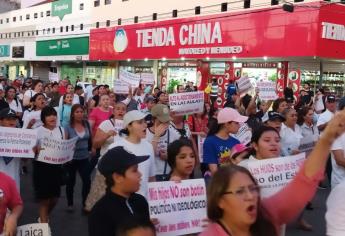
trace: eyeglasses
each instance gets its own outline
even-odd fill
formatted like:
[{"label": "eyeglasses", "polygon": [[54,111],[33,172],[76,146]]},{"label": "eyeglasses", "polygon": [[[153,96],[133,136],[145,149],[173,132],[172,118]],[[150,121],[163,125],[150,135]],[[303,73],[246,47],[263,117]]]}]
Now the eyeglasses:
[{"label": "eyeglasses", "polygon": [[251,186],[238,188],[240,189],[233,191],[227,191],[223,193],[224,195],[229,194],[231,194],[237,197],[242,199],[245,198],[246,195],[249,191],[252,195],[257,196],[258,196],[260,192],[260,186],[254,185]]}]

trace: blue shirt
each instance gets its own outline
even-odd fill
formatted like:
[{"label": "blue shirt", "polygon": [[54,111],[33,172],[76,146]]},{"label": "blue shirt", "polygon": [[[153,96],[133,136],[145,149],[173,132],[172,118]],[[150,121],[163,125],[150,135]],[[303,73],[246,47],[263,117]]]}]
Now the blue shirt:
[{"label": "blue shirt", "polygon": [[66,126],[67,128],[67,124],[68,126],[70,122],[70,118],[71,110],[72,106],[70,105],[65,104],[61,107],[59,107],[59,111],[60,125],[65,128]]},{"label": "blue shirt", "polygon": [[204,144],[203,145],[203,163],[208,164],[220,164],[229,163],[231,154],[231,150],[233,146],[240,143],[238,140],[230,136],[229,137],[229,138],[225,140],[220,138],[215,135],[211,136],[208,136],[205,140]]},{"label": "blue shirt", "polygon": [[90,134],[89,130],[87,126],[85,126],[85,133],[83,137],[79,137],[75,129],[73,128],[69,125],[68,124],[65,128],[66,131],[68,135],[69,139],[76,137],[78,137],[78,141],[77,141],[75,150],[73,158],[75,160],[80,160],[89,158],[89,142]]}]

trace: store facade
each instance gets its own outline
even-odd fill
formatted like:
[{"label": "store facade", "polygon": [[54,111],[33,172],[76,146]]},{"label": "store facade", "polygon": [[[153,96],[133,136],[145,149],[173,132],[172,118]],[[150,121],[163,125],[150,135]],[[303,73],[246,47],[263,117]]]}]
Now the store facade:
[{"label": "store facade", "polygon": [[[345,12],[345,6],[326,2],[314,2],[310,3],[295,4],[293,12],[286,12],[279,6],[257,10],[240,11],[235,13],[225,13],[206,16],[176,19],[90,30],[90,60],[124,61],[133,60],[145,61],[150,60],[161,62],[177,61],[183,64],[188,61],[196,64],[196,70],[191,67],[187,74],[195,73],[195,78],[199,79],[198,85],[200,89],[204,88],[213,77],[217,77],[220,88],[225,89],[229,81],[236,80],[245,74],[254,78],[262,78],[276,81],[279,93],[286,85],[288,79],[292,80],[299,89],[302,67],[289,67],[290,63],[314,61],[318,64],[323,61],[331,63],[336,60],[345,60],[345,53],[343,49],[345,45],[345,20],[342,16]],[[161,66],[157,79],[157,84],[164,86],[169,82],[169,66]],[[183,80],[187,73],[182,70],[170,70],[173,74]]]}]

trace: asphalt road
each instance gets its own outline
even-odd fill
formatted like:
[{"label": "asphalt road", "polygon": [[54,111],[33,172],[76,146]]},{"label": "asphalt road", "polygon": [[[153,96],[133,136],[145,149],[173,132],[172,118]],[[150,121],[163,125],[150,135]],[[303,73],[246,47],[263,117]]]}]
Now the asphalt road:
[{"label": "asphalt road", "polygon": [[[64,187],[60,198],[57,207],[54,209],[50,219],[50,225],[53,236],[87,236],[87,216],[83,215],[81,211],[81,197],[80,178],[78,178],[75,191],[75,210],[72,214],[66,211],[66,196]],[[304,217],[309,223],[313,225],[313,231],[307,232],[297,229],[295,224],[288,225],[286,236],[325,236],[325,222],[324,218],[325,210],[325,202],[330,190],[319,190],[313,201],[314,210],[310,211],[305,211]],[[19,222],[19,225],[33,223],[37,223],[38,213],[38,206],[33,197],[32,175],[31,174],[33,169],[29,168],[29,174],[25,175],[22,175],[21,182],[21,193],[25,206],[23,214]]]}]

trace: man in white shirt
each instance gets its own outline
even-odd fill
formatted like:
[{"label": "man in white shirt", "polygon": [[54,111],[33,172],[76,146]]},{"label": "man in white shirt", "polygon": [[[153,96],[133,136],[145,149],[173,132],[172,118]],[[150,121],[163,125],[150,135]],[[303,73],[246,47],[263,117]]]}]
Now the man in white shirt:
[{"label": "man in white shirt", "polygon": [[334,95],[328,95],[326,98],[325,103],[326,107],[326,111],[321,114],[318,119],[317,124],[319,131],[323,131],[327,125],[327,124],[332,118],[333,117],[336,110],[336,100]]},{"label": "man in white shirt", "polygon": [[92,79],[91,84],[92,85],[89,85],[86,89],[85,103],[86,102],[91,98],[93,97],[93,89],[97,87],[97,81],[96,79]]}]

